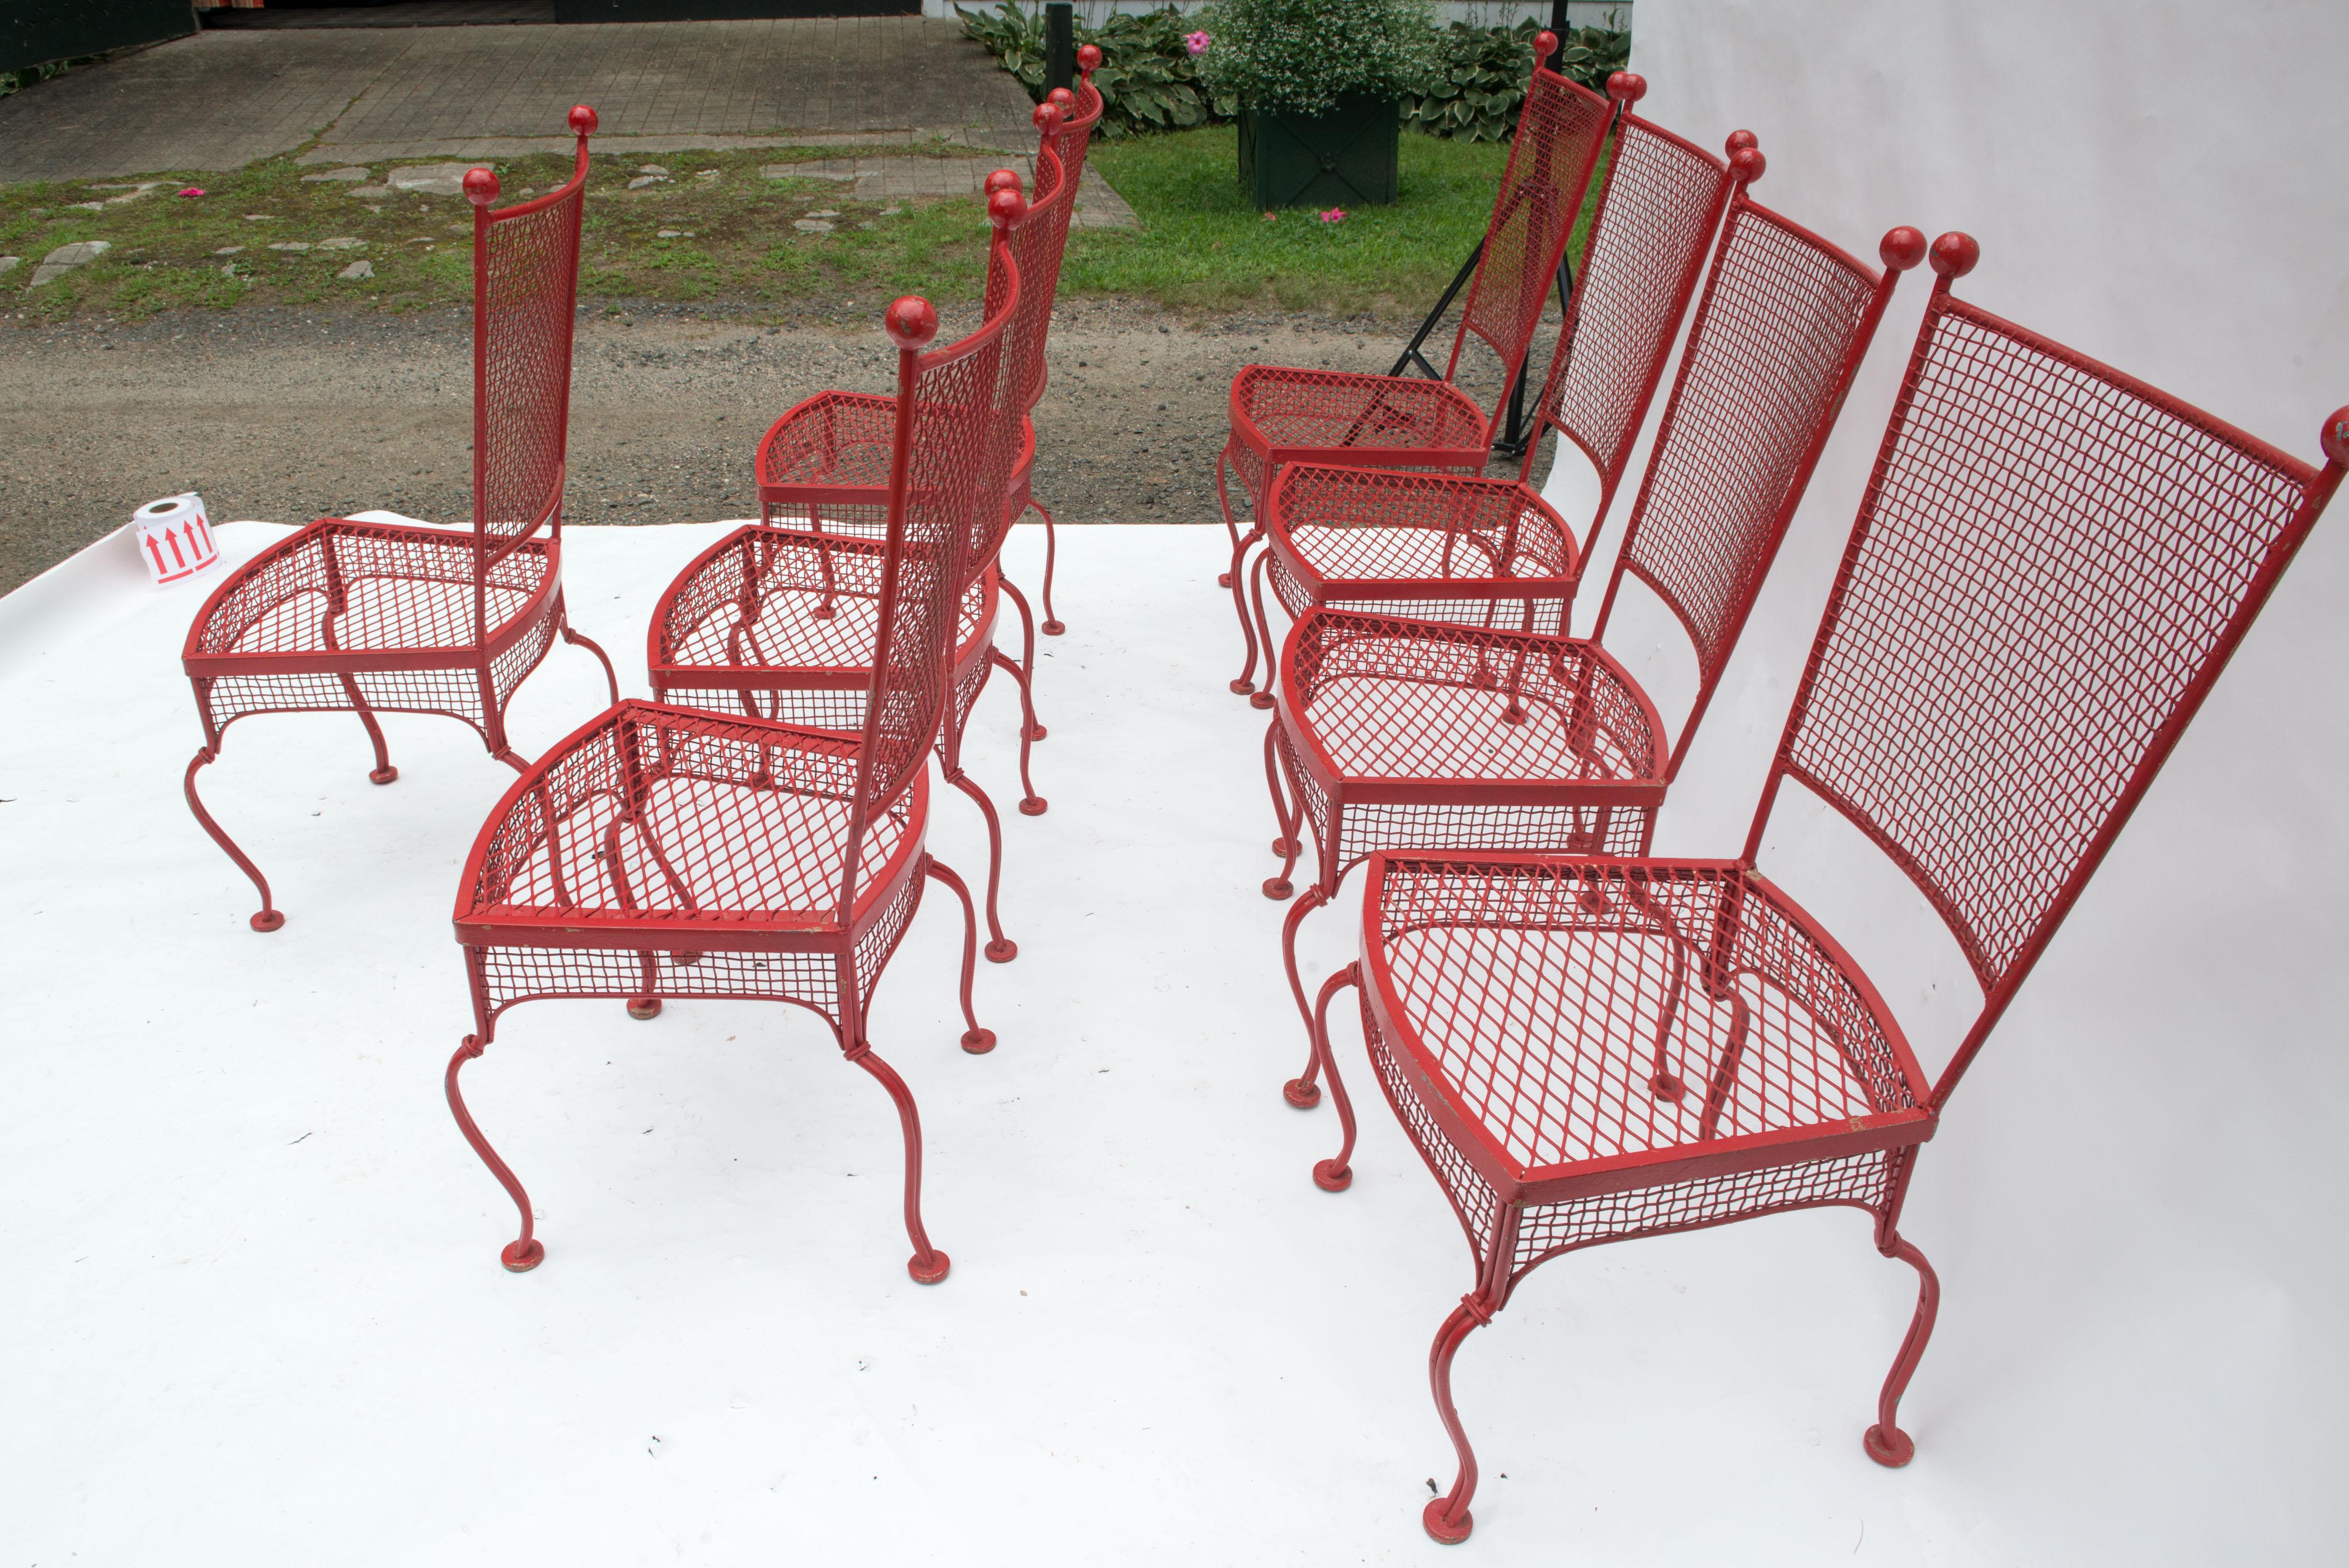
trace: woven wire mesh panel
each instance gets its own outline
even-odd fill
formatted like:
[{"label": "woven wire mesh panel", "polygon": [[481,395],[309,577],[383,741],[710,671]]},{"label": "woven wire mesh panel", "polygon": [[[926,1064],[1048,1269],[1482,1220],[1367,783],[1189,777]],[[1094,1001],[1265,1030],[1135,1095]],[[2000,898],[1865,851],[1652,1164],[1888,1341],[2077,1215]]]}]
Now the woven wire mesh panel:
[{"label": "woven wire mesh panel", "polygon": [[1688,303],[1696,269],[1719,214],[1726,173],[1721,161],[1629,115],[1620,125],[1585,254],[1538,406],[1546,418],[1577,440],[1605,475],[1619,473]]},{"label": "woven wire mesh panel", "polygon": [[[1744,1135],[1819,1127],[1919,1105],[1889,1034],[1850,977],[1764,890],[1732,867],[1568,859],[1517,863],[1415,860],[1389,863],[1376,907],[1391,1004],[1407,1020],[1452,1102],[1480,1124],[1506,1157],[1524,1170],[1687,1149]],[[1677,1099],[1651,1086],[1661,1072],[1687,1085]]]},{"label": "woven wire mesh panel", "polygon": [[1490,1254],[1498,1196],[1427,1110],[1399,1053],[1389,1046],[1365,993],[1361,1014],[1368,1053],[1383,1092],[1405,1130],[1444,1189],[1479,1262]]},{"label": "woven wire mesh panel", "polygon": [[1046,347],[1075,193],[1073,183],[1062,182],[1060,161],[1047,151],[1039,156],[1030,207],[1010,232],[1009,244],[1019,285],[1019,299],[1006,333],[1004,351],[1013,402],[1022,415],[1034,408],[1047,383]]},{"label": "woven wire mesh panel", "polygon": [[1105,100],[1086,74],[1076,87],[1073,112],[1065,119],[1053,145],[1071,188],[1078,186],[1086,163],[1092,134],[1099,123],[1105,108]]},{"label": "woven wire mesh panel", "polygon": [[1733,204],[1618,564],[1661,596],[1688,630],[1704,682],[1718,675],[1737,625],[1774,554],[1777,524],[1814,441],[1836,410],[1847,356],[1864,328],[1878,281],[1868,270],[1762,208],[1742,202]]},{"label": "woven wire mesh panel", "polygon": [[1522,104],[1519,125],[1476,268],[1460,332],[1481,337],[1500,357],[1511,376],[1522,363],[1553,281],[1568,234],[1577,219],[1613,112],[1609,100],[1547,70],[1536,69]]},{"label": "woven wire mesh panel", "polygon": [[1878,1150],[1773,1167],[1549,1204],[1527,1203],[1521,1217],[1511,1273],[1513,1282],[1547,1258],[1593,1244],[1708,1226],[1776,1211],[1829,1205],[1849,1205],[1879,1214],[1887,1211],[1899,1165],[1914,1156],[1911,1149]]},{"label": "woven wire mesh panel", "polygon": [[1275,593],[1293,618],[1316,607],[1497,629],[1507,629],[1563,636],[1571,605],[1571,594],[1494,599],[1430,598],[1361,596],[1330,592],[1326,587],[1318,597],[1290,573],[1278,553],[1267,556],[1267,575]]},{"label": "woven wire mesh panel", "polygon": [[988,483],[990,474],[1009,473],[1001,449],[1017,426],[1009,428],[1001,398],[1001,334],[1006,317],[999,308],[973,337],[926,360],[911,390],[912,426],[904,525],[892,543],[894,580],[885,597],[875,698],[869,709],[863,749],[870,776],[865,799],[874,804],[892,800],[923,766],[943,716],[956,641],[952,634],[964,588],[967,553],[987,507],[1000,510],[1004,491]]},{"label": "woven wire mesh panel", "polygon": [[[695,997],[789,1001],[811,1007],[837,1025],[842,1012],[837,960],[831,950],[753,951],[705,948],[698,952],[499,945],[471,949],[480,955],[490,1017],[518,1002],[540,998],[632,997],[648,993],[669,998]],[[854,963],[861,995],[868,996],[917,908],[925,878],[915,876],[890,898],[858,940]],[[652,964],[648,985],[646,961]]]},{"label": "woven wire mesh panel", "polygon": [[[555,919],[576,927],[604,919],[675,921],[682,944],[749,919],[818,928],[830,924],[842,900],[854,804],[856,746],[853,740],[704,714],[624,703],[598,729],[532,771],[526,788],[490,836],[470,903],[476,916],[512,920]],[[902,804],[865,826],[858,881],[864,885],[897,849],[912,822]]]},{"label": "woven wire mesh panel", "polygon": [[2120,803],[2192,681],[2230,635],[2253,584],[2302,511],[2309,470],[2164,397],[1943,294],[1926,324],[1786,742],[1788,765],[1901,857],[1945,917],[1985,988],[1995,987],[2028,945]]},{"label": "woven wire mesh panel", "polygon": [[475,296],[480,379],[476,416],[477,525],[492,542],[525,535],[559,512],[562,494],[583,182],[543,209],[490,215],[477,264]]}]

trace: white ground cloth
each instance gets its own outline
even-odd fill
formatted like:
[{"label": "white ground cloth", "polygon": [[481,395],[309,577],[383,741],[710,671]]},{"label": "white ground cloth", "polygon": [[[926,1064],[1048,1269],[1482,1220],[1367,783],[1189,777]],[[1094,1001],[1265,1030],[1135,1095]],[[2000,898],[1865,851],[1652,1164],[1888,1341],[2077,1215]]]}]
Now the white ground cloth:
[{"label": "white ground cloth", "polygon": [[[1475,1541],[1448,1558],[1420,1532],[1420,1507],[1454,1468],[1424,1383],[1428,1340],[1472,1279],[1457,1224],[1371,1083],[1350,1021],[1339,1043],[1365,1128],[1351,1192],[1313,1188],[1336,1118],[1281,1101],[1303,1044],[1279,971],[1257,714],[1224,691],[1236,648],[1216,528],[1068,530],[1059,603],[1071,633],[1043,646],[1037,774],[1049,815],[1017,815],[1008,689],[981,704],[972,768],[1005,811],[1014,965],[980,965],[978,1006],[1002,1044],[977,1060],[956,1048],[957,911],[934,889],[880,992],[874,1039],[915,1092],[928,1137],[927,1220],[954,1272],[936,1290],[906,1279],[895,1116],[812,1019],[778,1006],[680,1002],[647,1024],[610,1002],[523,1005],[465,1075],[471,1105],[542,1212],[545,1265],[519,1278],[498,1267],[512,1209],[451,1125],[440,1075],[471,1015],[449,919],[460,857],[512,775],[452,722],[388,716],[397,784],[371,787],[366,736],[347,714],[245,721],[202,781],[208,805],[271,876],[287,926],[255,936],[250,887],[187,815],[178,784],[200,732],[176,656],[213,573],[174,590],[146,587],[119,536],[0,605],[0,841],[12,999],[1,1056],[0,1540],[11,1563],[905,1562],[2088,1563],[2146,1491],[2189,1491],[2222,1445],[2300,1446],[2272,1417],[2313,1304],[2289,1279],[2231,1276],[2149,1291],[2132,1257],[2005,1246],[2010,1223],[2085,1228],[2099,1206],[2137,1203],[2142,1225],[2209,1196],[2145,1188],[2126,1169],[2024,1218],[1969,1194],[1969,1170],[2037,1160],[2025,1084],[1971,1085],[1953,1110],[1971,1153],[1924,1152],[1908,1229],[1942,1270],[1943,1323],[1902,1411],[1920,1457],[1898,1474],[1867,1460],[1859,1438],[1914,1300],[1913,1275],[1874,1253],[1864,1216],[1820,1211],[1582,1254],[1546,1267],[1460,1355],[1456,1394],[1485,1466]],[[565,556],[573,617],[643,692],[643,629],[657,593],[713,526],[572,530]],[[605,701],[593,659],[558,645],[512,710],[517,748],[549,745]],[[974,881],[985,867],[974,813],[940,791],[932,846]],[[1313,977],[1350,955],[1353,883],[1305,932]],[[2058,1468],[2077,1512],[2016,1521],[2012,1498]],[[2182,1417],[2230,1388],[2257,1417],[2230,1437]],[[2059,963],[2109,989],[2115,953],[2058,946]],[[279,532],[239,523],[221,535],[232,566]],[[1013,575],[1033,585],[1041,538],[1020,530]],[[2206,1501],[2220,1514],[2271,1505],[2240,1491]],[[1775,732],[1776,713],[1715,718]]]}]

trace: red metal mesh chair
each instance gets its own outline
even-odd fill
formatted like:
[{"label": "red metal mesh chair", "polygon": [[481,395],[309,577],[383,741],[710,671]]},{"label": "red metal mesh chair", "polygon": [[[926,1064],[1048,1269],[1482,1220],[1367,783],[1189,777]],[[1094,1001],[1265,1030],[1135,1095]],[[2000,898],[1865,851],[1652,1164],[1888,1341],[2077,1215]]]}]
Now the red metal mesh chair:
[{"label": "red metal mesh chair", "polygon": [[[1263,599],[1267,580],[1292,619],[1320,605],[1564,633],[1579,573],[1608,513],[1675,336],[1700,279],[1708,243],[1736,183],[1726,162],[1627,112],[1647,89],[1641,78],[1619,72],[1609,91],[1626,106],[1593,214],[1580,278],[1570,297],[1516,483],[1408,470],[1378,471],[1378,479],[1349,483],[1341,468],[1284,468],[1261,510],[1267,541],[1250,579],[1257,639],[1266,659],[1265,680],[1250,703],[1270,710],[1278,667]],[[1588,456],[1599,485],[1580,535],[1528,482],[1543,432],[1552,429]],[[1730,154],[1755,147],[1753,132],[1741,130],[1729,137]],[[1506,618],[1480,600],[1508,600]]]},{"label": "red metal mesh chair", "polygon": [[[1247,665],[1230,690],[1251,693],[1257,651],[1245,596],[1245,551],[1262,535],[1265,489],[1281,464],[1299,462],[1480,472],[1488,458],[1508,390],[1523,364],[1614,113],[1611,101],[1537,64],[1529,81],[1516,133],[1443,379],[1252,365],[1242,368],[1229,392],[1230,434],[1215,468],[1218,493],[1232,548],[1226,576],[1247,647]],[[1491,414],[1455,383],[1473,337],[1497,360],[1501,393]],[[1226,480],[1226,466],[1240,482],[1250,504],[1252,526],[1245,537],[1237,528]],[[1536,61],[1548,59],[1556,36],[1537,34]]]},{"label": "red metal mesh chair", "polygon": [[[1907,1464],[1915,1446],[1895,1417],[1936,1319],[1939,1284],[1924,1256],[1897,1228],[1920,1146],[1932,1136],[1952,1091],[2146,790],[2331,495],[2349,461],[2349,408],[2326,421],[2321,472],[2153,389],[1949,295],[1978,254],[1969,237],[1947,234],[1932,247],[1938,286],[1741,857],[1733,861],[1399,855],[1373,857],[1359,963],[1333,975],[1319,995],[1317,1033],[1327,1063],[1327,1008],[1340,989],[1359,986],[1370,1059],[1400,1121],[1450,1197],[1473,1250],[1476,1284],[1436,1335],[1430,1364],[1434,1399],[1461,1460],[1457,1480],[1423,1516],[1438,1541],[1464,1539],[1478,1471],[1449,1390],[1453,1357],[1537,1264],[1576,1249],[1800,1208],[1847,1204],[1873,1216],[1878,1250],[1916,1268],[1921,1293],[1863,1444],[1879,1464]],[[1843,948],[1755,866],[1774,801],[1790,779],[1840,812],[1911,878],[1971,962],[1984,1006],[1939,1077],[1929,1079],[1880,996]],[[1351,1145],[1351,1115],[1333,1077],[1348,1142],[1316,1174],[1340,1187]],[[1984,788],[1983,758],[1998,758],[1996,788]]]},{"label": "red metal mesh chair", "polygon": [[463,182],[475,209],[473,526],[467,532],[324,517],[269,548],[223,581],[196,616],[182,650],[205,738],[185,773],[185,795],[197,821],[253,882],[262,898],[252,929],[272,932],[285,922],[256,865],[212,818],[196,792],[196,774],[218,757],[232,722],[255,713],[347,710],[356,711],[375,750],[374,784],[395,780],[377,711],[445,713],[474,726],[493,756],[521,769],[505,732],[506,706],[558,636],[595,654],[617,696],[609,659],[569,625],[561,583],[560,551],[569,382],[581,214],[595,111],[580,105],[568,117],[578,140],[574,177],[557,192],[493,213],[499,184],[491,170],[472,169]]},{"label": "red metal mesh chair", "polygon": [[1001,500],[987,488],[988,447],[999,441],[999,360],[1009,303],[958,344],[923,353],[938,323],[927,301],[907,296],[890,306],[885,323],[899,349],[899,384],[874,636],[875,682],[856,735],[646,702],[624,702],[586,725],[523,774],[485,825],[467,865],[455,912],[478,1020],[447,1067],[446,1092],[462,1134],[518,1205],[522,1234],[502,1252],[506,1268],[524,1272],[543,1258],[525,1190],[480,1133],[459,1093],[459,1071],[492,1040],[497,1017],[514,1002],[543,997],[623,997],[640,1019],[656,1015],[665,996],[762,998],[804,1006],[830,1023],[847,1058],[884,1085],[899,1112],[905,1149],[904,1210],[917,1282],[943,1280],[949,1260],[928,1241],[919,1212],[921,1150],[917,1112],[902,1079],[874,1054],[867,1032],[870,997],[930,877],[945,882],[961,900],[967,923],[961,980],[967,1047],[992,1043],[970,1012],[977,922],[961,879],[926,853],[926,759],[947,706],[963,559],[978,511]]},{"label": "red metal mesh chair", "polygon": [[[888,399],[826,391],[779,420],[761,443],[762,524],[735,531],[686,567],[662,597],[648,633],[647,669],[657,699],[727,708],[816,727],[854,729],[870,683],[881,553],[868,535],[885,513],[883,489],[872,483],[876,414],[889,410]],[[1015,205],[1009,236],[987,285],[992,315],[1016,271],[1019,287],[1004,332],[998,397],[1005,429],[991,452],[988,493],[1009,497],[1000,507],[982,508],[966,554],[968,578],[948,715],[937,741],[943,775],[981,811],[991,846],[984,901],[990,961],[1009,962],[1019,951],[1000,923],[1001,831],[992,800],[962,766],[962,742],[968,717],[994,669],[1008,670],[1018,685],[1022,707],[1020,812],[1041,815],[1049,805],[1032,787],[1029,747],[1046,733],[1035,719],[1027,666],[1033,663],[1033,627],[1026,603],[1001,576],[996,557],[1025,498],[1035,443],[1026,412],[1041,394],[1050,309],[1075,187],[1063,179],[1055,148],[1069,141],[1056,105],[1037,108],[1040,141],[1034,203]],[[1016,664],[994,646],[999,601],[1009,595],[1021,614],[1025,660]],[[1018,203],[1018,175],[1002,170],[988,178],[989,193],[1009,189]]]},{"label": "red metal mesh chair", "polygon": [[[1334,898],[1348,870],[1376,849],[1500,849],[1640,855],[1648,849],[1657,810],[1686,754],[1900,273],[1924,259],[1925,236],[1903,226],[1883,237],[1881,274],[1749,199],[1763,155],[1749,146],[1734,154],[1739,177],[1652,455],[1590,639],[1470,619],[1407,619],[1402,611],[1309,610],[1291,630],[1278,709],[1266,736],[1266,763],[1285,864],[1263,890],[1285,899],[1308,824],[1319,854],[1315,878],[1283,923],[1283,961],[1309,1035],[1312,1015],[1295,958],[1296,933],[1308,913]],[[1603,645],[1627,574],[1651,588],[1686,632],[1696,663],[1697,692],[1674,740],[1645,691]],[[1319,1102],[1311,1054],[1283,1093],[1300,1108]],[[1342,481],[1361,488],[1378,476],[1361,470]]]},{"label": "red metal mesh chair", "polygon": [[[1071,211],[1084,171],[1091,136],[1102,113],[1105,102],[1091,78],[1104,57],[1097,47],[1087,43],[1076,51],[1080,75],[1079,89],[1054,88],[1047,98],[1061,110],[1062,122],[1054,146],[1070,190]],[[1054,611],[1053,590],[1057,552],[1055,526],[1051,514],[1025,489],[1032,466],[1033,424],[1028,430],[1030,451],[1019,472],[1020,492],[1014,496],[1014,518],[1029,508],[1036,512],[1045,529],[1046,558],[1040,596],[1044,615],[1040,628],[1049,636],[1062,636],[1066,628]],[[1029,408],[1042,396],[1042,332],[1050,327],[1050,299],[1056,292],[1060,256],[1056,252],[1052,259],[1035,354],[1040,370]]]}]

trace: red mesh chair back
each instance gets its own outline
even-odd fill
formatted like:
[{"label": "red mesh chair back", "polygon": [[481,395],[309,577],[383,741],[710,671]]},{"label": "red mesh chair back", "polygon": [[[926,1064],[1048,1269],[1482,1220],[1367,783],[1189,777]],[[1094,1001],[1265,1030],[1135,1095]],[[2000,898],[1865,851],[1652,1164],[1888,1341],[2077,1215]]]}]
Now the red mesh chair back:
[{"label": "red mesh chair back", "polygon": [[1627,575],[1656,593],[1684,629],[1697,657],[1698,691],[1669,759],[1665,778],[1675,777],[1900,273],[1924,258],[1925,238],[1914,228],[1895,228],[1881,242],[1882,273],[1750,199],[1747,188],[1764,167],[1760,151],[1746,146],[1731,159],[1735,188],[1638,498],[1592,634],[1602,642]]},{"label": "red mesh chair back", "polygon": [[474,208],[474,519],[481,570],[543,528],[559,534],[564,472],[568,403],[584,188],[588,167],[587,140],[597,117],[583,105],[570,112],[577,140],[573,178],[553,192],[498,212],[489,208],[500,191],[495,175],[483,168],[469,171],[463,183]]},{"label": "red mesh chair back", "polygon": [[859,847],[867,825],[890,808],[923,769],[947,701],[968,546],[981,508],[1003,509],[1001,490],[988,482],[991,446],[1000,441],[1001,342],[1020,293],[1004,231],[1022,206],[1017,192],[999,192],[990,201],[996,229],[989,271],[1002,270],[1006,285],[977,331],[947,348],[923,352],[938,326],[935,308],[915,296],[891,305],[885,323],[899,349],[899,381],[890,469],[887,532],[874,645],[874,680],[863,730],[840,914],[844,922],[853,906]]},{"label": "red mesh chair back", "polygon": [[1020,305],[1007,332],[1007,371],[1019,412],[1024,415],[1041,399],[1047,381],[1046,348],[1060,274],[1076,191],[1060,155],[1059,110],[1050,103],[1039,106],[1035,117],[1041,134],[1028,209],[1011,231],[1010,250],[1020,282]]},{"label": "red mesh chair back", "polygon": [[2349,409],[2326,420],[2321,472],[2149,386],[1952,296],[1949,287],[1979,256],[1970,237],[1946,234],[1932,247],[1937,285],[1746,845],[1752,864],[1781,779],[1793,777],[1851,821],[1908,874],[1948,926],[1985,992],[1985,1008],[1934,1088],[1938,1110],[2116,837],[2340,482],[2349,453]]},{"label": "red mesh chair back", "polygon": [[[1707,247],[1733,185],[1726,161],[1628,112],[1619,120],[1609,167],[1601,186],[1582,260],[1538,405],[1537,434],[1553,429],[1585,452],[1600,477],[1600,498],[1580,542],[1586,556],[1603,523],[1702,269]],[[1621,72],[1609,89],[1627,101],[1636,99],[1645,85]],[[1539,439],[1528,442],[1520,477],[1529,477]],[[1749,132],[1731,138],[1731,153],[1754,143]]]},{"label": "red mesh chair back", "polygon": [[1537,65],[1521,108],[1520,119],[1446,369],[1446,381],[1456,376],[1469,335],[1474,332],[1500,359],[1503,400],[1522,365],[1607,135],[1613,107],[1609,99]]},{"label": "red mesh chair back", "polygon": [[1062,118],[1053,140],[1054,149],[1072,189],[1082,177],[1092,133],[1100,121],[1105,107],[1102,93],[1092,85],[1092,76],[1103,58],[1101,49],[1088,43],[1077,50],[1080,77],[1077,89],[1055,88],[1047,99],[1060,109]]}]

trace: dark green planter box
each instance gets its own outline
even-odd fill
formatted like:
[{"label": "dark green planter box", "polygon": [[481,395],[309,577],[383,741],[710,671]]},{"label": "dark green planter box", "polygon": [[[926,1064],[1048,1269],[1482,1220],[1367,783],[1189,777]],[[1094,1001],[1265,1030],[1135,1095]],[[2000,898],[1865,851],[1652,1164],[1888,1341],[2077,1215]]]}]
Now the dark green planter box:
[{"label": "dark green planter box", "polygon": [[1243,108],[1238,123],[1238,175],[1259,210],[1295,206],[1345,206],[1391,203],[1396,197],[1400,119],[1395,99],[1343,99],[1329,112],[1309,116]]}]

